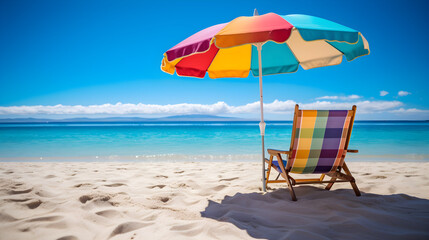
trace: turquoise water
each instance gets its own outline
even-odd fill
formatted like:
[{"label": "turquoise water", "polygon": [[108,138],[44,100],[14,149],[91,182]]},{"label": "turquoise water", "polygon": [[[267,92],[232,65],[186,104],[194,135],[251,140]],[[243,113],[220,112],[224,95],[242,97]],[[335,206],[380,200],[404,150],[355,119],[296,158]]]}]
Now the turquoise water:
[{"label": "turquoise water", "polygon": [[[179,159],[196,160],[203,159],[254,160],[259,158],[261,147],[258,122],[172,122],[166,123],[74,123],[42,124],[0,124],[0,161],[10,161],[29,160],[33,161],[92,160],[96,161],[132,159],[136,161],[149,159],[156,160],[162,158],[173,160]],[[429,122],[355,122],[349,149],[358,149],[360,153],[350,158],[356,160],[429,161]],[[288,149],[290,142],[292,122],[268,122],[266,129],[265,143],[268,148]]]}]

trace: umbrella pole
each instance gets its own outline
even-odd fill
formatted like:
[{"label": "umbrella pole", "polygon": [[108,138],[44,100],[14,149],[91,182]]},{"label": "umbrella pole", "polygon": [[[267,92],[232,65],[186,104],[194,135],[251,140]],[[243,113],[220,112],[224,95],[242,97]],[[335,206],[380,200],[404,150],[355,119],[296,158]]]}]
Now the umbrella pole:
[{"label": "umbrella pole", "polygon": [[266,186],[265,182],[266,178],[265,171],[265,149],[264,145],[265,125],[263,111],[263,95],[262,74],[262,67],[261,52],[263,43],[258,43],[254,45],[256,45],[258,52],[259,72],[259,78],[260,98],[260,99],[261,120],[259,124],[261,136],[262,146],[262,191],[266,193]]}]

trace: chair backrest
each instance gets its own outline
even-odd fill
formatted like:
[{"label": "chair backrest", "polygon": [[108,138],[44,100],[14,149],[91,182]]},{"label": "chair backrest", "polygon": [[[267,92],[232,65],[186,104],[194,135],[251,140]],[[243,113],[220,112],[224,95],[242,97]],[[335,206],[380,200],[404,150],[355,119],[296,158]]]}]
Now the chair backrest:
[{"label": "chair backrest", "polygon": [[288,167],[292,173],[325,173],[335,171],[338,167],[343,165],[353,125],[356,110],[356,106],[353,106],[352,110],[300,110],[296,104],[291,143],[291,148],[292,154],[289,155]]}]

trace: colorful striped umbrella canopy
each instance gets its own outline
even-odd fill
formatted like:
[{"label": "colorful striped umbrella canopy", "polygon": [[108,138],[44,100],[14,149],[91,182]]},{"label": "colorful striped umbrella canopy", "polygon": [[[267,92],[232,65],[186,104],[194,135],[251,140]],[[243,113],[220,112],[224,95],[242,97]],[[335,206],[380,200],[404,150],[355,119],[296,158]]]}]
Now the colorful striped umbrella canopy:
[{"label": "colorful striped umbrella canopy", "polygon": [[361,33],[353,29],[328,20],[312,16],[295,14],[291,15],[281,15],[270,13],[258,16],[256,9],[253,17],[239,17],[228,23],[219,24],[200,31],[186,39],[164,53],[161,68],[164,72],[181,76],[204,78],[207,71],[209,78],[246,78],[251,70],[253,76],[259,76],[260,92],[261,118],[260,126],[262,141],[263,183],[265,178],[265,159],[264,139],[265,125],[263,117],[262,76],[274,74],[297,72],[299,64],[305,70],[314,68],[341,64],[344,55],[348,62],[358,57],[370,54],[368,43]]},{"label": "colorful striped umbrella canopy", "polygon": [[164,72],[172,74],[176,71],[177,75],[183,76],[203,78],[207,71],[209,78],[247,77],[250,70],[254,76],[259,76],[258,55],[257,49],[254,43],[265,43],[262,50],[262,75],[296,72],[300,64],[304,70],[320,67],[340,64],[344,54],[348,61],[369,54],[369,48],[368,43],[361,33],[355,30],[321,18],[305,15],[278,15],[274,13],[269,13],[261,16],[245,17],[239,17],[230,22],[209,27],[191,36],[170,49],[164,55],[161,68]]}]

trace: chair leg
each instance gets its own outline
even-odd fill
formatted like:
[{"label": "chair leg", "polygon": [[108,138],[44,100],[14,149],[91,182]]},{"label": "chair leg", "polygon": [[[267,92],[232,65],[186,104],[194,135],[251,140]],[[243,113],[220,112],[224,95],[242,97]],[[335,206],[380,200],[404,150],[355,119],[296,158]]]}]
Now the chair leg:
[{"label": "chair leg", "polygon": [[326,188],[324,189],[329,191],[331,189],[337,178],[336,177],[332,177],[330,181],[332,181],[325,187]]},{"label": "chair leg", "polygon": [[285,178],[286,180],[290,191],[291,197],[293,201],[297,201],[297,200],[292,184],[290,179],[287,173],[283,175],[287,176]]},{"label": "chair leg", "polygon": [[288,170],[287,172],[285,168],[286,166],[283,165],[282,159],[280,154],[277,154],[276,159],[277,157],[277,161],[278,160],[281,171],[281,175],[285,178],[288,185],[288,187],[290,191],[292,200],[294,201],[298,201],[297,200],[292,184],[290,177],[288,174]]},{"label": "chair leg", "polygon": [[332,181],[325,187],[326,188],[324,189],[329,191],[331,189],[337,178],[335,177],[331,177],[330,181]]},{"label": "chair leg", "polygon": [[[357,196],[361,196],[360,190],[358,188],[355,182],[355,181],[354,177],[353,179],[350,183],[356,195]],[[346,174],[349,176],[353,177],[346,164],[345,162],[343,165],[343,168]]]},{"label": "chair leg", "polygon": [[271,154],[269,162],[268,167],[267,175],[265,181],[265,187],[267,188],[269,178],[271,170],[273,158],[273,157]]},{"label": "chair leg", "polygon": [[356,195],[357,196],[361,196],[360,190],[358,188],[355,182],[356,181],[352,181],[350,182],[353,189]]}]

